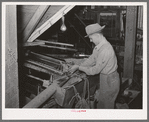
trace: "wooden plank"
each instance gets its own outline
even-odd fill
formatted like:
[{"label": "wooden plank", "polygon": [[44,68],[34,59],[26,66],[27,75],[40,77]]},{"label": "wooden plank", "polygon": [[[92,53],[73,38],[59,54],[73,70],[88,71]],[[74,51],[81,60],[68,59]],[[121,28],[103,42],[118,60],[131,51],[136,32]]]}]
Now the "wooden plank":
[{"label": "wooden plank", "polygon": [[52,72],[51,72],[47,69],[42,68],[38,66],[28,63],[24,63],[24,66],[31,69],[44,73],[46,73],[50,75]]},{"label": "wooden plank", "polygon": [[81,22],[84,27],[86,27],[86,25],[80,18],[77,14],[73,14],[76,15],[74,16],[78,18],[77,19]]},{"label": "wooden plank", "polygon": [[129,6],[127,7],[126,20],[126,25],[125,40],[125,47],[124,62],[124,76],[122,77],[127,78],[133,79],[134,67],[135,50],[135,48],[136,34],[137,18],[137,6]]},{"label": "wooden plank", "polygon": [[44,24],[34,31],[27,41],[28,42],[32,42],[33,41],[38,37],[49,28],[55,23],[63,16],[71,10],[74,6],[75,5],[67,5],[65,6],[58,11],[56,11],[58,12],[54,15],[44,23]]},{"label": "wooden plank", "polygon": [[62,75],[63,75],[63,72],[55,69],[54,68],[50,66],[36,61],[28,60],[26,62],[34,65],[48,70],[57,74]]},{"label": "wooden plank", "polygon": [[101,24],[100,23],[100,13],[97,13],[97,23]]},{"label": "wooden plank", "polygon": [[49,9],[48,9],[44,15],[41,20],[36,27],[36,29],[35,30],[41,26],[54,15],[61,9],[65,6],[63,5],[51,5]]},{"label": "wooden plank", "polygon": [[35,13],[25,28],[22,33],[22,37],[21,37],[23,41],[23,42],[27,42],[26,41],[29,37],[37,25],[40,20],[47,10],[49,6],[47,5],[42,5],[40,6],[39,6]]},{"label": "wooden plank", "polygon": [[33,16],[37,9],[38,9],[39,5],[17,5],[17,24],[18,28],[17,26],[19,37],[20,35],[23,31]]},{"label": "wooden plank", "polygon": [[48,99],[56,92],[57,88],[58,87],[54,84],[51,85],[37,96],[26,105],[22,108],[38,108],[39,107]]},{"label": "wooden plank", "polygon": [[121,10],[118,10],[116,14],[117,14],[116,19],[116,24],[117,22],[116,26],[116,30],[115,33],[119,35],[115,35],[117,36],[115,37],[119,36],[117,37],[120,38],[120,30],[121,32],[120,25],[120,16]]},{"label": "wooden plank", "polygon": [[76,52],[78,50],[76,49],[64,47],[53,46],[47,45],[39,45],[39,46],[47,48],[57,49],[62,50],[68,51],[72,51]]},{"label": "wooden plank", "polygon": [[18,60],[17,43],[17,18],[16,5],[7,5],[6,8],[6,15],[3,16],[6,16],[6,32],[5,30],[4,34],[6,38],[7,39],[2,41],[2,45],[3,45],[5,49],[5,53],[2,54],[5,55],[5,59],[4,60],[6,64],[5,67],[5,76],[3,80],[5,80],[5,96],[6,98],[5,103],[5,107],[8,108],[8,107],[13,108],[19,108],[19,96],[18,79]]},{"label": "wooden plank", "polygon": [[[69,46],[73,47],[74,45],[66,43],[55,42],[53,41],[48,41],[37,39],[36,38],[35,42],[40,42],[50,44],[58,45],[65,46]],[[28,41],[28,43],[29,43],[29,42]]]},{"label": "wooden plank", "polygon": [[23,44],[24,47],[35,46],[42,45],[40,44],[45,44],[45,42],[27,42]]}]

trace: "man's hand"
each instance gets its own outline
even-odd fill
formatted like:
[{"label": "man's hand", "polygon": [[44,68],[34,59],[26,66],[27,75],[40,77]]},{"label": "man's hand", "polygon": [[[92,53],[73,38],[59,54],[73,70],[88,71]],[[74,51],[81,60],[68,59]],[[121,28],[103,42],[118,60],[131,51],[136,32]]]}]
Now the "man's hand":
[{"label": "man's hand", "polygon": [[79,65],[73,65],[69,71],[69,72],[73,73],[74,72],[78,69],[79,69]]}]

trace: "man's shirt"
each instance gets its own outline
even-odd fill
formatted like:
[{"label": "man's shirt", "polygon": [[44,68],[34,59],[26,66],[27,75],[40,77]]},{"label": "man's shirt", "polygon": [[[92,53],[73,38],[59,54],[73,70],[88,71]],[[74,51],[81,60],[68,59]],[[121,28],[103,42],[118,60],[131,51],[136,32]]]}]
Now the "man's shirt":
[{"label": "man's shirt", "polygon": [[117,59],[114,51],[112,46],[111,45],[105,38],[106,37],[103,37],[103,41],[100,42],[94,49],[92,54],[86,61],[81,64],[79,68],[80,70],[85,72],[88,75],[94,75],[100,73],[105,74],[109,74],[113,72],[117,69]]}]

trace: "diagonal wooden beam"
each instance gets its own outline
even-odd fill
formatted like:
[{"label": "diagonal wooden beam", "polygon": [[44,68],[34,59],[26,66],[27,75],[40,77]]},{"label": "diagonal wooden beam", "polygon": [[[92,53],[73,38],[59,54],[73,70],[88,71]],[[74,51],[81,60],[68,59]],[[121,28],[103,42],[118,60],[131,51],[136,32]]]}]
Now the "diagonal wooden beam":
[{"label": "diagonal wooden beam", "polygon": [[50,18],[43,24],[33,32],[27,41],[28,42],[32,42],[43,33],[55,23],[63,16],[69,12],[75,5],[66,5],[58,11],[57,12],[56,14],[55,14]]},{"label": "diagonal wooden beam", "polygon": [[23,41],[23,43],[26,42],[26,41],[34,30],[37,25],[41,19],[42,17],[45,13],[49,7],[49,5],[40,5],[31,19],[23,31],[21,35],[23,35],[21,37]]}]

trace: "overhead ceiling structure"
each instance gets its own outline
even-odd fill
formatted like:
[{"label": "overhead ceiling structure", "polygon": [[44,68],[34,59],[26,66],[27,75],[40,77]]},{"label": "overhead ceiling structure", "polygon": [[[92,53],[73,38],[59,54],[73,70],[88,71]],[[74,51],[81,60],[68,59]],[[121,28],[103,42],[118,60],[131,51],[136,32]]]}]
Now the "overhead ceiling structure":
[{"label": "overhead ceiling structure", "polygon": [[35,5],[33,6],[19,6],[18,9],[20,9],[22,13],[23,12],[24,16],[21,17],[21,14],[19,14],[19,20],[18,22],[20,26],[17,28],[21,29],[19,30],[20,34],[19,34],[23,43],[30,42],[32,42],[37,38],[49,28],[54,24],[62,17],[70,11],[74,6],[75,5],[39,5]]}]

